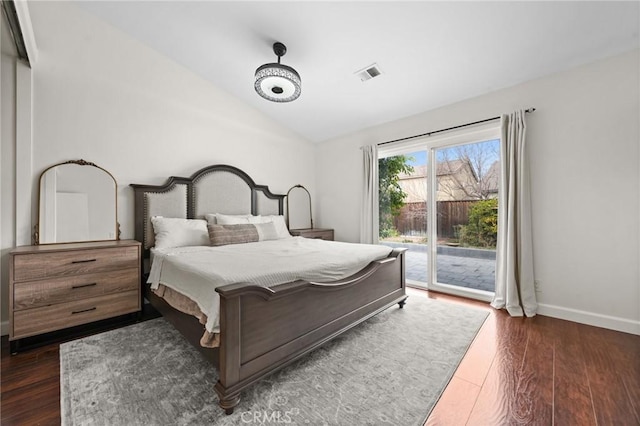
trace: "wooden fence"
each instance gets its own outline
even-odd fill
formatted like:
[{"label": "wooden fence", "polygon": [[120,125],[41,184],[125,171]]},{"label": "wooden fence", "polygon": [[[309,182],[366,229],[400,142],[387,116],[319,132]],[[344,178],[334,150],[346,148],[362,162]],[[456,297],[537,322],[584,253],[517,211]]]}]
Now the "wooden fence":
[{"label": "wooden fence", "polygon": [[[456,238],[455,225],[466,225],[468,222],[468,215],[470,207],[478,201],[470,200],[468,201],[441,201],[437,202],[437,212],[438,216],[437,221],[438,228],[437,232],[438,238]],[[399,214],[394,220],[394,225],[401,235],[426,235],[427,231],[427,207],[426,202],[418,202],[414,203],[406,203]]]}]

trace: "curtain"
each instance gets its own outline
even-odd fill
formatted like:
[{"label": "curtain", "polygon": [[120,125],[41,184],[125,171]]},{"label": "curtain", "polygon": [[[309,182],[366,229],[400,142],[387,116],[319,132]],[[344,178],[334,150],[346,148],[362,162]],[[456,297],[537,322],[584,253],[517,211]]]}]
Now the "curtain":
[{"label": "curtain", "polygon": [[377,145],[367,145],[362,147],[363,155],[363,184],[361,214],[360,243],[378,244],[379,223],[378,198],[378,160]]},{"label": "curtain", "polygon": [[533,271],[533,258],[530,201],[529,172],[525,149],[525,137],[526,133],[525,112],[521,110],[501,117],[501,147],[500,162],[501,170],[498,218],[498,229],[496,261],[496,282],[495,295],[491,305],[497,309],[506,309],[511,316],[535,316],[537,309]]}]

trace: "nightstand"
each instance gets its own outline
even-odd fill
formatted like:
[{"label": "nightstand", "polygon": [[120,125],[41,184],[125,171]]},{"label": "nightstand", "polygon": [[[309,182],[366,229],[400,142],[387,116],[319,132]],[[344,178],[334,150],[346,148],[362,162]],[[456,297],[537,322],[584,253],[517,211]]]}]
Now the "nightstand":
[{"label": "nightstand", "polygon": [[305,229],[291,229],[290,234],[294,236],[300,236],[306,238],[317,239],[321,239],[330,241],[334,241],[334,230],[325,228],[309,228]]},{"label": "nightstand", "polygon": [[140,265],[141,243],[131,240],[57,244],[18,247],[10,252],[10,281],[9,308],[10,322],[9,337],[12,353],[17,351],[21,339],[127,314],[141,312],[141,292]]}]

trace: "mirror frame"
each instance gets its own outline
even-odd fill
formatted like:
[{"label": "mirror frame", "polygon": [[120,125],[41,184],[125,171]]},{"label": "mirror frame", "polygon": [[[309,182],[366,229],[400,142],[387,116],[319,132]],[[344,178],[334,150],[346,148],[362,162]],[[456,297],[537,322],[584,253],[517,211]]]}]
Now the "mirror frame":
[{"label": "mirror frame", "polygon": [[[41,172],[38,181],[38,204],[37,214],[38,216],[36,224],[34,226],[33,239],[34,245],[64,244],[71,243],[87,242],[106,241],[115,241],[120,240],[120,225],[118,219],[118,206],[117,193],[118,187],[117,182],[113,175],[107,170],[99,166],[92,162],[86,161],[83,158],[78,160],[71,160],[51,165]],[[94,167],[99,169],[106,173],[114,182],[114,198],[115,220],[114,224],[116,237],[112,239],[88,240],[57,242],[48,242],[44,243],[40,241],[39,228],[41,217],[41,203],[42,195],[41,191],[42,183],[42,179],[46,172],[53,168],[67,164],[71,164]]]},{"label": "mirror frame", "polygon": [[285,217],[287,229],[290,229],[290,223],[289,196],[292,190],[299,188],[305,191],[308,196],[309,200],[309,210],[310,228],[307,229],[314,229],[313,219],[312,214],[312,209],[311,202],[312,204],[311,196],[308,190],[301,184],[297,184],[290,188],[286,194],[286,215]]}]

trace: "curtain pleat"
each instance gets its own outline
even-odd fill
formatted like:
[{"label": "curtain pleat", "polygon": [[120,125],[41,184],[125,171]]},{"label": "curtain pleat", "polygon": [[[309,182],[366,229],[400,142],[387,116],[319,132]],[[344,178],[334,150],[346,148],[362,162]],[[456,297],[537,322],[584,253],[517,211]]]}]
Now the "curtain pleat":
[{"label": "curtain pleat", "polygon": [[498,213],[498,235],[496,259],[496,283],[494,299],[491,304],[496,309],[506,309],[511,316],[534,316],[537,311],[537,305],[534,280],[529,171],[525,150],[526,131],[525,112],[521,110],[501,117],[501,176]]},{"label": "curtain pleat", "polygon": [[378,200],[378,160],[377,145],[367,145],[362,147],[363,155],[363,184],[361,214],[360,243],[378,244],[379,221]]}]

